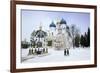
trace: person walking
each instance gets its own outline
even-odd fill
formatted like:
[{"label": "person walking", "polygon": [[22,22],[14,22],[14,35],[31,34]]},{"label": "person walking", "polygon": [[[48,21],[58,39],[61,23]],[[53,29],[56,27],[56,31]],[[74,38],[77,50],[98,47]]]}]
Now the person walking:
[{"label": "person walking", "polygon": [[66,49],[64,49],[64,54],[66,57]]},{"label": "person walking", "polygon": [[67,49],[67,54],[69,57],[69,49]]}]

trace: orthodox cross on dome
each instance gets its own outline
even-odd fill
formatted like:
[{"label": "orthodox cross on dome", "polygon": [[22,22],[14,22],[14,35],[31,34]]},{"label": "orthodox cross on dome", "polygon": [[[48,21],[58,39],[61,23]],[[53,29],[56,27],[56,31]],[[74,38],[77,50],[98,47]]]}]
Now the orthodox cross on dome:
[{"label": "orthodox cross on dome", "polygon": [[42,22],[40,22],[39,29],[40,30],[42,30]]},{"label": "orthodox cross on dome", "polygon": [[59,20],[57,17],[56,22],[57,25],[60,24],[60,18]]}]

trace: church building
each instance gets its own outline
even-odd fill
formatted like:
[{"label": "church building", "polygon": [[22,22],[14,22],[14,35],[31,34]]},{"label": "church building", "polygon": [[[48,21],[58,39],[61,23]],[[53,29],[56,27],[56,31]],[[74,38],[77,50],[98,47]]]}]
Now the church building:
[{"label": "church building", "polygon": [[53,22],[49,25],[50,29],[49,38],[51,38],[52,44],[51,46],[55,48],[60,50],[61,49],[69,49],[70,47],[71,45],[72,47],[72,40],[70,36],[69,35],[69,26],[68,26],[66,21],[62,18],[62,19],[57,21],[56,24],[52,21]]}]

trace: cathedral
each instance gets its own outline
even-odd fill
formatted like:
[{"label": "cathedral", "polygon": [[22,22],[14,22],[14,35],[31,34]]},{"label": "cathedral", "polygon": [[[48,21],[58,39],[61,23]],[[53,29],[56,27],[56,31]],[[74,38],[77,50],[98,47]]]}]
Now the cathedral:
[{"label": "cathedral", "polygon": [[72,41],[71,36],[69,30],[69,28],[66,21],[62,18],[62,19],[57,21],[56,24],[53,22],[49,25],[50,29],[48,37],[52,39],[49,39],[52,41],[52,45],[50,45],[56,49],[60,50],[61,49],[69,49],[72,45]]}]

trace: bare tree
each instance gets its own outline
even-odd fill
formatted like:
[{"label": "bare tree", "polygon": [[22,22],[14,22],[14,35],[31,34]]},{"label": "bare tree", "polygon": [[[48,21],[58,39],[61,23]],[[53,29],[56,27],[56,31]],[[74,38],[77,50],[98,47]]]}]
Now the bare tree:
[{"label": "bare tree", "polygon": [[79,36],[80,31],[79,30],[76,26],[75,24],[72,24],[70,28],[70,31],[72,36],[73,48],[75,47],[75,38],[78,34]]},{"label": "bare tree", "polygon": [[31,44],[31,48],[33,45],[35,48],[35,44],[36,38],[35,40],[36,33],[35,29],[31,34],[30,40]]}]

